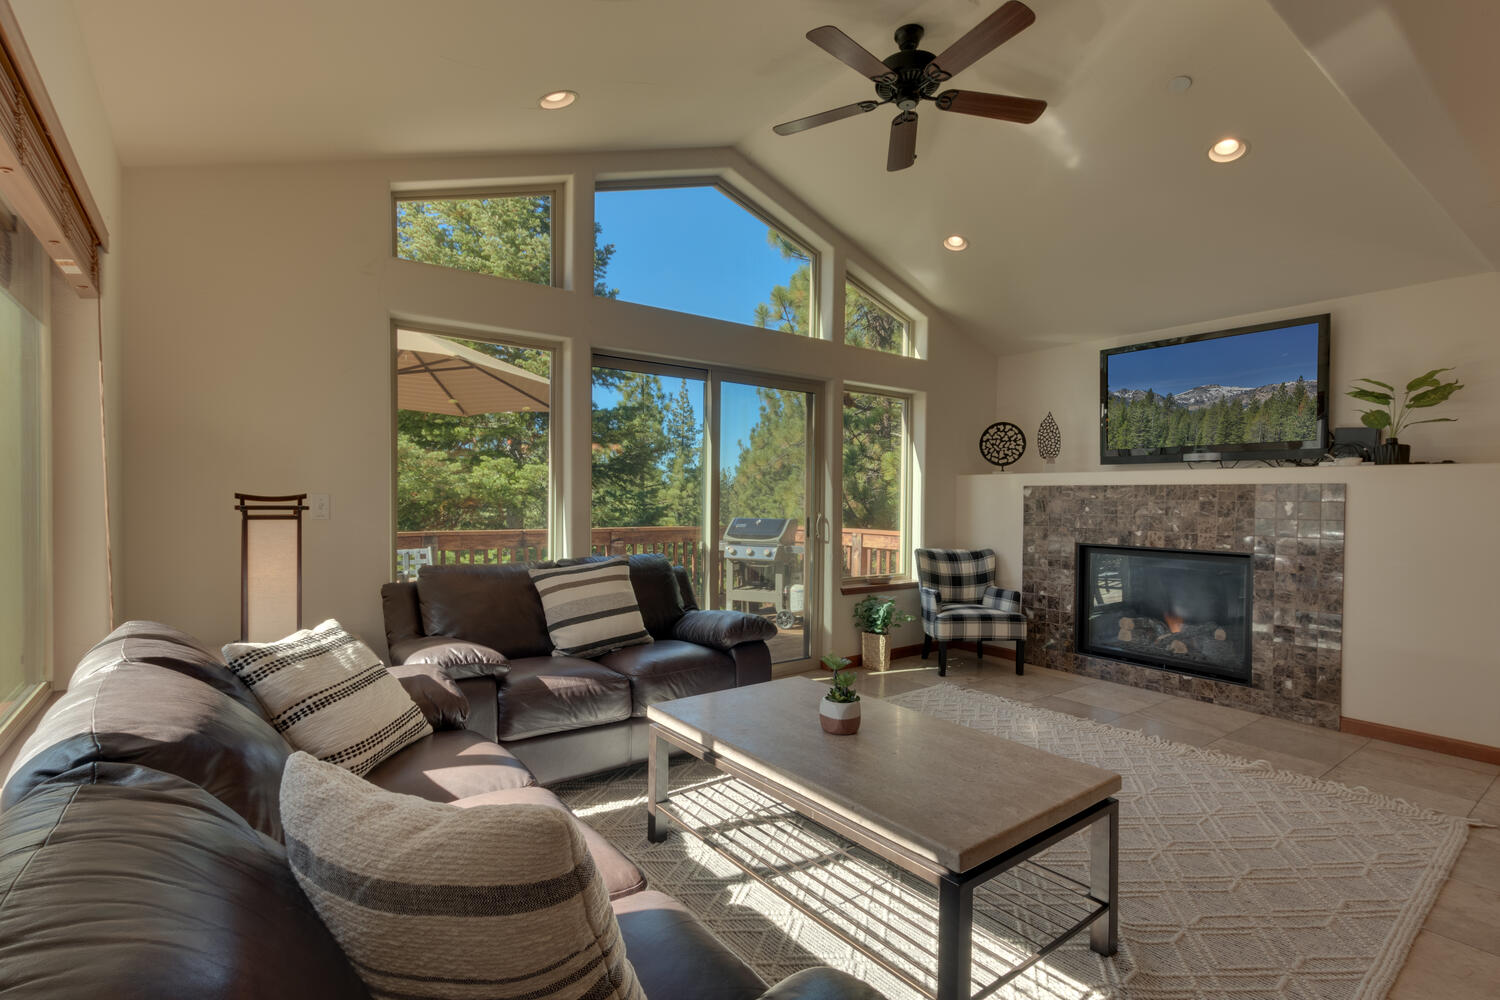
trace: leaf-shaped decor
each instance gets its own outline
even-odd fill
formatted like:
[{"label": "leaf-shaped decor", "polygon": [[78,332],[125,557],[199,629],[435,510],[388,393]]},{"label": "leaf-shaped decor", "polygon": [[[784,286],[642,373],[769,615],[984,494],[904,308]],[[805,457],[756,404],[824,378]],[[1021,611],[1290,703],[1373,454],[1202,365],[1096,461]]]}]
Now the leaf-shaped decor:
[{"label": "leaf-shaped decor", "polygon": [[1367,402],[1383,405],[1389,405],[1393,398],[1390,394],[1374,392],[1370,390],[1360,389],[1354,389],[1345,394],[1349,396]]},{"label": "leaf-shaped decor", "polygon": [[1391,421],[1389,413],[1385,411],[1375,410],[1369,410],[1362,413],[1361,421],[1367,427],[1379,430],[1389,426]]},{"label": "leaf-shaped decor", "polygon": [[1445,401],[1457,390],[1463,388],[1463,385],[1455,381],[1438,385],[1436,387],[1424,390],[1409,399],[1407,405],[1412,408],[1433,406]]},{"label": "leaf-shaped decor", "polygon": [[1416,424],[1420,424],[1438,422],[1457,422],[1459,418],[1450,418],[1445,417],[1441,418],[1430,418],[1422,420],[1412,421],[1408,421],[1408,426]]},{"label": "leaf-shaped decor", "polygon": [[1354,380],[1360,382],[1364,382],[1379,386],[1393,392],[1395,391],[1395,387],[1387,383],[1372,379],[1364,378]]},{"label": "leaf-shaped decor", "polygon": [[1061,437],[1060,428],[1050,410],[1039,428],[1037,439],[1038,451],[1047,463],[1053,463],[1060,453],[1061,445]]},{"label": "leaf-shaped decor", "polygon": [[1406,388],[1406,392],[1412,392],[1425,386],[1437,386],[1439,383],[1435,376],[1441,373],[1453,370],[1452,368],[1439,368],[1431,371],[1408,382]]}]

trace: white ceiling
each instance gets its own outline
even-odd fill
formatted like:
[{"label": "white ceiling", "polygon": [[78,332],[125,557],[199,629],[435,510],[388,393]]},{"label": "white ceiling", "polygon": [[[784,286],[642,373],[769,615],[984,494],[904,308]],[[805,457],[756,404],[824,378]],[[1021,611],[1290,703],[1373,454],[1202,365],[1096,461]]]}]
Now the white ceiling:
[{"label": "white ceiling", "polygon": [[[304,160],[416,154],[736,146],[962,324],[1008,351],[1186,323],[1492,269],[1442,205],[1353,105],[1266,0],[1031,0],[1037,23],[959,76],[954,86],[1046,99],[1051,107],[1036,125],[1022,126],[922,109],[916,166],[894,175],[883,170],[890,108],[791,137],[773,136],[771,124],[869,97],[871,85],[802,38],[807,29],[832,22],[881,57],[893,50],[892,29],[910,20],[928,27],[924,47],[937,52],[997,6],[1000,0],[557,0],[544,4],[461,0],[74,0],[119,153],[126,166]],[[1247,137],[1252,152],[1238,164],[1211,165],[1205,149],[1225,133]],[[583,95],[567,112],[541,112],[537,96],[564,86]],[[1461,128],[1494,128],[1473,102],[1461,109]],[[966,234],[972,248],[955,256],[938,242],[952,230]],[[1196,81],[1186,94],[1168,93],[1167,80],[1182,73]],[[1339,0],[1345,6],[1379,7],[1385,0]],[[1439,90],[1472,93],[1449,76]]]}]

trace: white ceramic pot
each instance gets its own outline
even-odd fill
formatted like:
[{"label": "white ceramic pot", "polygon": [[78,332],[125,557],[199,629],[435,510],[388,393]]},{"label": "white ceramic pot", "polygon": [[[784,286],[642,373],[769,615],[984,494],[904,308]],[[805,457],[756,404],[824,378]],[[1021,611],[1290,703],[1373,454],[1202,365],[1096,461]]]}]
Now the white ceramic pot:
[{"label": "white ceramic pot", "polygon": [[877,672],[889,670],[891,661],[890,634],[861,633],[861,666],[867,670]]},{"label": "white ceramic pot", "polygon": [[824,731],[836,735],[854,734],[858,731],[861,717],[859,701],[846,703],[830,702],[826,697],[820,700],[820,722]]}]

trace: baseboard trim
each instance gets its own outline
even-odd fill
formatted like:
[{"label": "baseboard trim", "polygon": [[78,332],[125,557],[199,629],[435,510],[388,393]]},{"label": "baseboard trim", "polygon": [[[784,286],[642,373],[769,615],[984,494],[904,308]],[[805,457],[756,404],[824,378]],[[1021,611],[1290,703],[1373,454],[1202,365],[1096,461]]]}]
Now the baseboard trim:
[{"label": "baseboard trim", "polygon": [[[986,647],[986,655],[999,659],[1015,660],[1015,651],[1013,646],[991,644]],[[910,656],[920,656],[922,649],[921,642],[910,645],[893,647],[891,651],[892,660]],[[976,643],[955,641],[948,644],[949,651],[956,650],[977,652]],[[848,656],[850,667],[862,668],[862,655],[858,653]],[[935,662],[936,646],[934,642],[929,659]],[[824,665],[823,670],[829,669]]]},{"label": "baseboard trim", "polygon": [[1500,765],[1500,747],[1493,746],[1340,716],[1340,731],[1399,744],[1493,764]]}]

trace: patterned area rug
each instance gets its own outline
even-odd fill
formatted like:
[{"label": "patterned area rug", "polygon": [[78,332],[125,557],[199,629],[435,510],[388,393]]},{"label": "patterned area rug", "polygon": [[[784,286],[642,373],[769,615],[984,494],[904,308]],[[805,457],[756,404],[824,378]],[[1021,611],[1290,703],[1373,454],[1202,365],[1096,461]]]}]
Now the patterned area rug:
[{"label": "patterned area rug", "polygon": [[[1216,997],[1375,1000],[1385,995],[1467,835],[1467,822],[1373,793],[1315,779],[945,684],[891,698],[891,702],[1121,773],[1121,949],[1112,960],[1093,954],[1084,932],[993,995],[1032,1000],[1184,1000]],[[656,846],[644,840],[645,772],[640,767],[556,787],[574,810],[636,861],[654,887],[678,897],[769,982],[818,962],[833,965],[866,980],[894,1000],[920,997],[930,989],[936,908],[933,890],[701,763],[689,761],[672,767],[672,795],[723,852],[743,860],[770,859],[752,878],[696,837],[678,833]],[[976,899],[975,990],[982,988],[1075,913],[1066,881],[1086,877],[1084,841],[1075,836],[995,882]],[[764,886],[762,879],[791,894],[802,907],[834,918],[839,932],[830,932]],[[1004,775],[975,776],[975,795],[1003,793]],[[861,940],[895,970],[870,959],[844,939]]]}]

